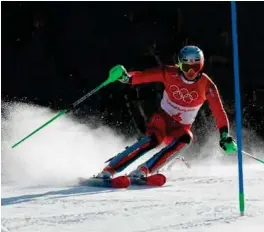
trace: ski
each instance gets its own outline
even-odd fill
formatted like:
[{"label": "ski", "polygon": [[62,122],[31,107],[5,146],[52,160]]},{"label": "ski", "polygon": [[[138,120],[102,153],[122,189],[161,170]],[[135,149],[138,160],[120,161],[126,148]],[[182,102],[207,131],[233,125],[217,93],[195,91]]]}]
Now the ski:
[{"label": "ski", "polygon": [[140,185],[157,186],[163,186],[166,182],[166,176],[162,174],[156,174],[146,177],[137,178],[133,177],[129,177],[130,181],[130,185]]},{"label": "ski", "polygon": [[84,186],[94,187],[113,188],[127,188],[130,184],[130,179],[126,176],[120,176],[118,177],[117,177],[109,179],[105,179],[96,177],[86,178],[79,178],[79,185]]},{"label": "ski", "polygon": [[127,188],[131,185],[136,185],[159,186],[163,186],[166,182],[166,176],[162,174],[153,174],[155,175],[150,175],[152,176],[138,178],[124,175],[125,176],[121,176],[109,179],[105,179],[96,177],[86,178],[79,178],[79,185],[84,186],[94,187],[111,188]]}]

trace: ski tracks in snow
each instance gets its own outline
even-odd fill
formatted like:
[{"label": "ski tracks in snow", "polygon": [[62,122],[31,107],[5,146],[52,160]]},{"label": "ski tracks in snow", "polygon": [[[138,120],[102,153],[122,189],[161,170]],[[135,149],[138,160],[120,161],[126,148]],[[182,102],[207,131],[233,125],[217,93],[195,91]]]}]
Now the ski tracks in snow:
[{"label": "ski tracks in snow", "polygon": [[264,215],[264,208],[263,193],[259,187],[264,184],[263,171],[255,169],[246,170],[245,181],[246,215],[242,219],[239,215],[238,198],[238,186],[236,174],[221,172],[219,176],[218,170],[214,173],[210,172],[201,172],[201,170],[187,173],[176,171],[168,175],[168,183],[162,188],[132,187],[126,190],[114,190],[102,188],[78,187],[64,187],[58,188],[38,187],[23,187],[2,186],[2,222],[11,232],[52,231],[79,231],[102,232],[111,231],[146,232],[155,231],[159,232],[172,231],[180,231],[197,232],[215,228],[221,225],[231,225],[239,221]]}]

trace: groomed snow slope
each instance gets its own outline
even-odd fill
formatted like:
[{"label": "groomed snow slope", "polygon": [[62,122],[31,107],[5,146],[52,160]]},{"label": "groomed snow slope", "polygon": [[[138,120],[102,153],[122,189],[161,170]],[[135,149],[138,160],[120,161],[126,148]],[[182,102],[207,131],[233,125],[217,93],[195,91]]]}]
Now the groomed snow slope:
[{"label": "groomed snow slope", "polygon": [[[74,231],[103,232],[115,231],[134,232],[154,232],[183,231],[187,232],[242,231],[262,232],[264,228],[264,170],[263,165],[245,158],[244,173],[245,195],[245,217],[240,217],[238,203],[238,183],[236,159],[231,157],[222,157],[216,145],[214,149],[214,155],[201,161],[190,160],[192,166],[189,170],[181,163],[176,161],[173,166],[164,168],[163,172],[167,175],[168,181],[163,188],[131,187],[126,190],[118,190],[75,186],[77,176],[89,176],[99,171],[104,165],[104,161],[121,150],[127,145],[133,143],[134,137],[129,141],[105,127],[92,129],[87,125],[81,124],[69,115],[61,118],[16,148],[10,148],[15,142],[55,115],[47,109],[25,104],[12,104],[6,107],[5,115],[2,119],[2,216],[2,232],[8,231],[13,232],[49,232],[53,231],[60,232]],[[148,155],[137,162],[128,171],[147,158],[152,154]]]}]

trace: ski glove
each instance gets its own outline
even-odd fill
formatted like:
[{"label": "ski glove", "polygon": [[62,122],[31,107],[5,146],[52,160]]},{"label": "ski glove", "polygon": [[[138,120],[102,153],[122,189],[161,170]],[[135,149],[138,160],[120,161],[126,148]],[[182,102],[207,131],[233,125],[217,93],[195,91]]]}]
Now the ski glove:
[{"label": "ski glove", "polygon": [[114,66],[114,67],[110,69],[110,77],[113,79],[115,79],[123,83],[129,83],[130,81],[130,77],[125,68],[123,68],[125,67],[121,65],[118,65]]},{"label": "ski glove", "polygon": [[236,145],[235,140],[227,133],[225,132],[221,134],[220,145],[220,146],[224,151],[226,155],[231,155],[232,153],[237,151],[237,143]]}]

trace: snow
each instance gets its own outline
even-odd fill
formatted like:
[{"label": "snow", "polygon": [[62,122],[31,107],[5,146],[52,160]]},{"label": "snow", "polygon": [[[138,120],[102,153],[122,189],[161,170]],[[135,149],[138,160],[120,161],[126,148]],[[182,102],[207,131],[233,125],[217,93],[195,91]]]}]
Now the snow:
[{"label": "snow", "polygon": [[[167,175],[168,181],[165,186],[156,188],[131,186],[127,189],[114,189],[83,187],[76,186],[76,178],[80,176],[89,176],[96,173],[105,165],[104,161],[133,142],[134,138],[128,140],[105,126],[94,130],[89,126],[92,122],[88,120],[88,124],[82,124],[71,115],[62,117],[14,149],[9,148],[17,141],[56,114],[45,108],[20,103],[6,106],[7,113],[2,120],[2,159],[1,232],[54,232],[82,231],[97,232],[121,231],[128,232],[167,232],[173,231],[196,232],[263,231],[264,225],[264,165],[248,159],[244,159],[245,216],[241,217],[239,211],[237,166],[235,157],[222,157],[217,147],[214,148],[214,155],[207,159],[198,161],[190,159],[191,166],[190,170],[179,161],[163,169],[163,173]],[[149,154],[134,165],[130,170],[152,154]]]}]

